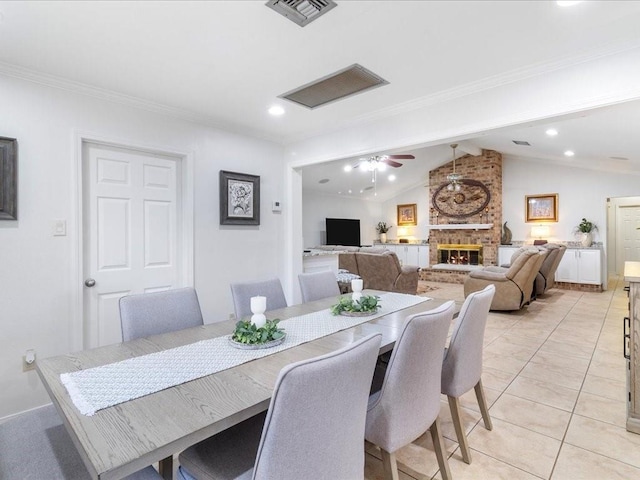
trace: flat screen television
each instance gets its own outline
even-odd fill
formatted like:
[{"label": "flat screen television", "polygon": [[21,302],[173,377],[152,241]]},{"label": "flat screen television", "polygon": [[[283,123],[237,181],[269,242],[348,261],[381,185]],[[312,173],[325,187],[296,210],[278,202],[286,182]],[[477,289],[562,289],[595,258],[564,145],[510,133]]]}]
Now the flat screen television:
[{"label": "flat screen television", "polygon": [[361,246],[360,227],[360,219],[354,219],[326,218],[326,245],[333,245],[356,246]]}]

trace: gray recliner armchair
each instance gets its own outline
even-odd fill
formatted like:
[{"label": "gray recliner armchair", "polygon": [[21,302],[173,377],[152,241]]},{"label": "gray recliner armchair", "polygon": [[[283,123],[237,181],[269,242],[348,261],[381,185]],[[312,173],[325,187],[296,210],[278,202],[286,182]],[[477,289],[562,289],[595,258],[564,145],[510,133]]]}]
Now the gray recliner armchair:
[{"label": "gray recliner armchair", "polygon": [[512,257],[512,263],[509,268],[495,267],[487,267],[483,269],[471,271],[464,284],[465,297],[471,293],[484,289],[487,285],[492,284],[496,287],[496,292],[491,304],[491,310],[518,310],[530,302],[533,291],[535,278],[548,252],[539,250],[534,246],[524,248]]},{"label": "gray recliner armchair", "polygon": [[545,293],[554,286],[555,280],[555,273],[562,258],[566,250],[566,246],[552,243],[544,244],[542,248],[548,250],[548,254],[541,266],[535,280],[535,291],[536,295],[541,295]]}]

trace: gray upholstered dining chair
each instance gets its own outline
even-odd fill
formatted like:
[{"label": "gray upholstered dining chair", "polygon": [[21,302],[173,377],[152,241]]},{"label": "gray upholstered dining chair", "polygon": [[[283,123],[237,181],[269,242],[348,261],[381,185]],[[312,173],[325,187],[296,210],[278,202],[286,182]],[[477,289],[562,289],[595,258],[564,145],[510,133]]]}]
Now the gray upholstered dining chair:
[{"label": "gray upholstered dining chair", "polygon": [[258,296],[266,296],[267,310],[272,310],[287,307],[287,303],[281,283],[278,277],[264,281],[237,283],[231,284],[231,288],[233,299],[236,319],[240,320],[251,315],[251,297]]},{"label": "gray upholstered dining chair", "polygon": [[217,480],[228,479],[329,480],[344,479],[355,480],[364,478],[364,452],[363,443],[368,393],[381,341],[381,334],[366,337],[342,349],[314,358],[285,366],[279,374],[267,413],[255,416],[183,451],[179,456],[180,466],[179,474],[182,479],[202,479]]},{"label": "gray upholstered dining chair", "polygon": [[449,345],[445,352],[442,370],[441,393],[447,395],[453,422],[464,462],[471,463],[471,456],[461,416],[459,397],[474,388],[485,426],[488,430],[492,430],[492,425],[481,380],[483,353],[483,339],[489,311],[495,291],[495,285],[488,285],[483,290],[472,293],[466,298],[455,324]]},{"label": "gray upholstered dining chair", "polygon": [[450,301],[435,309],[407,317],[397,340],[387,367],[381,390],[371,395],[369,402],[365,431],[365,439],[381,448],[385,480],[398,479],[398,473],[395,452],[419,437],[429,429],[431,434],[442,478],[447,480],[451,477],[439,423],[441,374],[442,370],[442,355],[451,321],[454,313],[454,302]]},{"label": "gray upholstered dining chair", "polygon": [[203,319],[195,288],[187,287],[178,289],[149,293],[124,296],[119,301],[123,342],[143,337],[165,333],[203,325]]},{"label": "gray upholstered dining chair", "polygon": [[298,274],[298,277],[302,295],[302,300],[304,303],[328,297],[336,297],[340,295],[340,289],[337,282],[336,275],[331,271],[322,271],[318,272]]},{"label": "gray upholstered dining chair", "polygon": [[[0,479],[20,479],[90,480],[91,477],[53,405],[29,411],[0,424]],[[128,480],[163,480],[154,468],[150,466],[124,478]]]}]

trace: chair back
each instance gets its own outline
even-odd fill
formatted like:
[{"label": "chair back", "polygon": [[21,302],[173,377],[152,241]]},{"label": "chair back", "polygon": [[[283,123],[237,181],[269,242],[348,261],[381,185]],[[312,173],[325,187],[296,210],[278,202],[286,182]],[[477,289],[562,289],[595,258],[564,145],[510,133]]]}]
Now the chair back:
[{"label": "chair back", "polygon": [[495,293],[495,286],[491,284],[480,291],[472,293],[466,298],[455,324],[449,345],[445,352],[442,370],[441,392],[452,397],[459,397],[474,387],[481,378],[483,358],[483,348],[484,332],[491,303]]},{"label": "chair back", "polygon": [[319,272],[298,274],[298,277],[302,296],[302,300],[304,303],[328,297],[335,297],[340,295],[340,290],[337,281],[336,275],[331,271],[323,271]]},{"label": "chair back", "polygon": [[281,283],[278,278],[273,278],[265,281],[238,283],[231,284],[231,290],[233,298],[236,319],[240,320],[245,318],[251,316],[251,297],[258,296],[262,296],[266,297],[267,311],[288,307]]},{"label": "chair back", "polygon": [[435,309],[409,316],[405,321],[389,361],[381,390],[371,396],[364,437],[369,441],[392,453],[401,447],[410,443],[424,433],[436,419],[440,410],[440,393],[443,352],[448,331],[454,312],[455,305],[452,300]]},{"label": "chair back", "polygon": [[203,318],[195,289],[191,287],[150,293],[131,295],[122,297],[119,302],[121,325],[123,341],[128,341],[143,337],[171,332],[203,325]]},{"label": "chair back", "polygon": [[364,430],[369,390],[381,341],[381,334],[374,334],[366,337],[340,350],[321,356],[286,366],[280,372],[265,421],[254,468],[254,479],[298,480],[303,479],[327,480],[344,479],[364,479]]}]

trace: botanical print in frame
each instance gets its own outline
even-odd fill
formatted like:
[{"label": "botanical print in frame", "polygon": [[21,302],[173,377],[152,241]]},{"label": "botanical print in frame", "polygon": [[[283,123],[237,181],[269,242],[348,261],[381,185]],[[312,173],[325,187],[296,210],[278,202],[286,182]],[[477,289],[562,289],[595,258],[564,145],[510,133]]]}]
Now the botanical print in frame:
[{"label": "botanical print in frame", "polygon": [[260,176],[220,170],[220,225],[260,225]]},{"label": "botanical print in frame", "polygon": [[542,194],[540,195],[526,195],[525,199],[526,215],[525,222],[558,222],[558,194]]},{"label": "botanical print in frame", "polygon": [[417,225],[417,204],[405,204],[397,206],[397,226],[413,226]]}]

